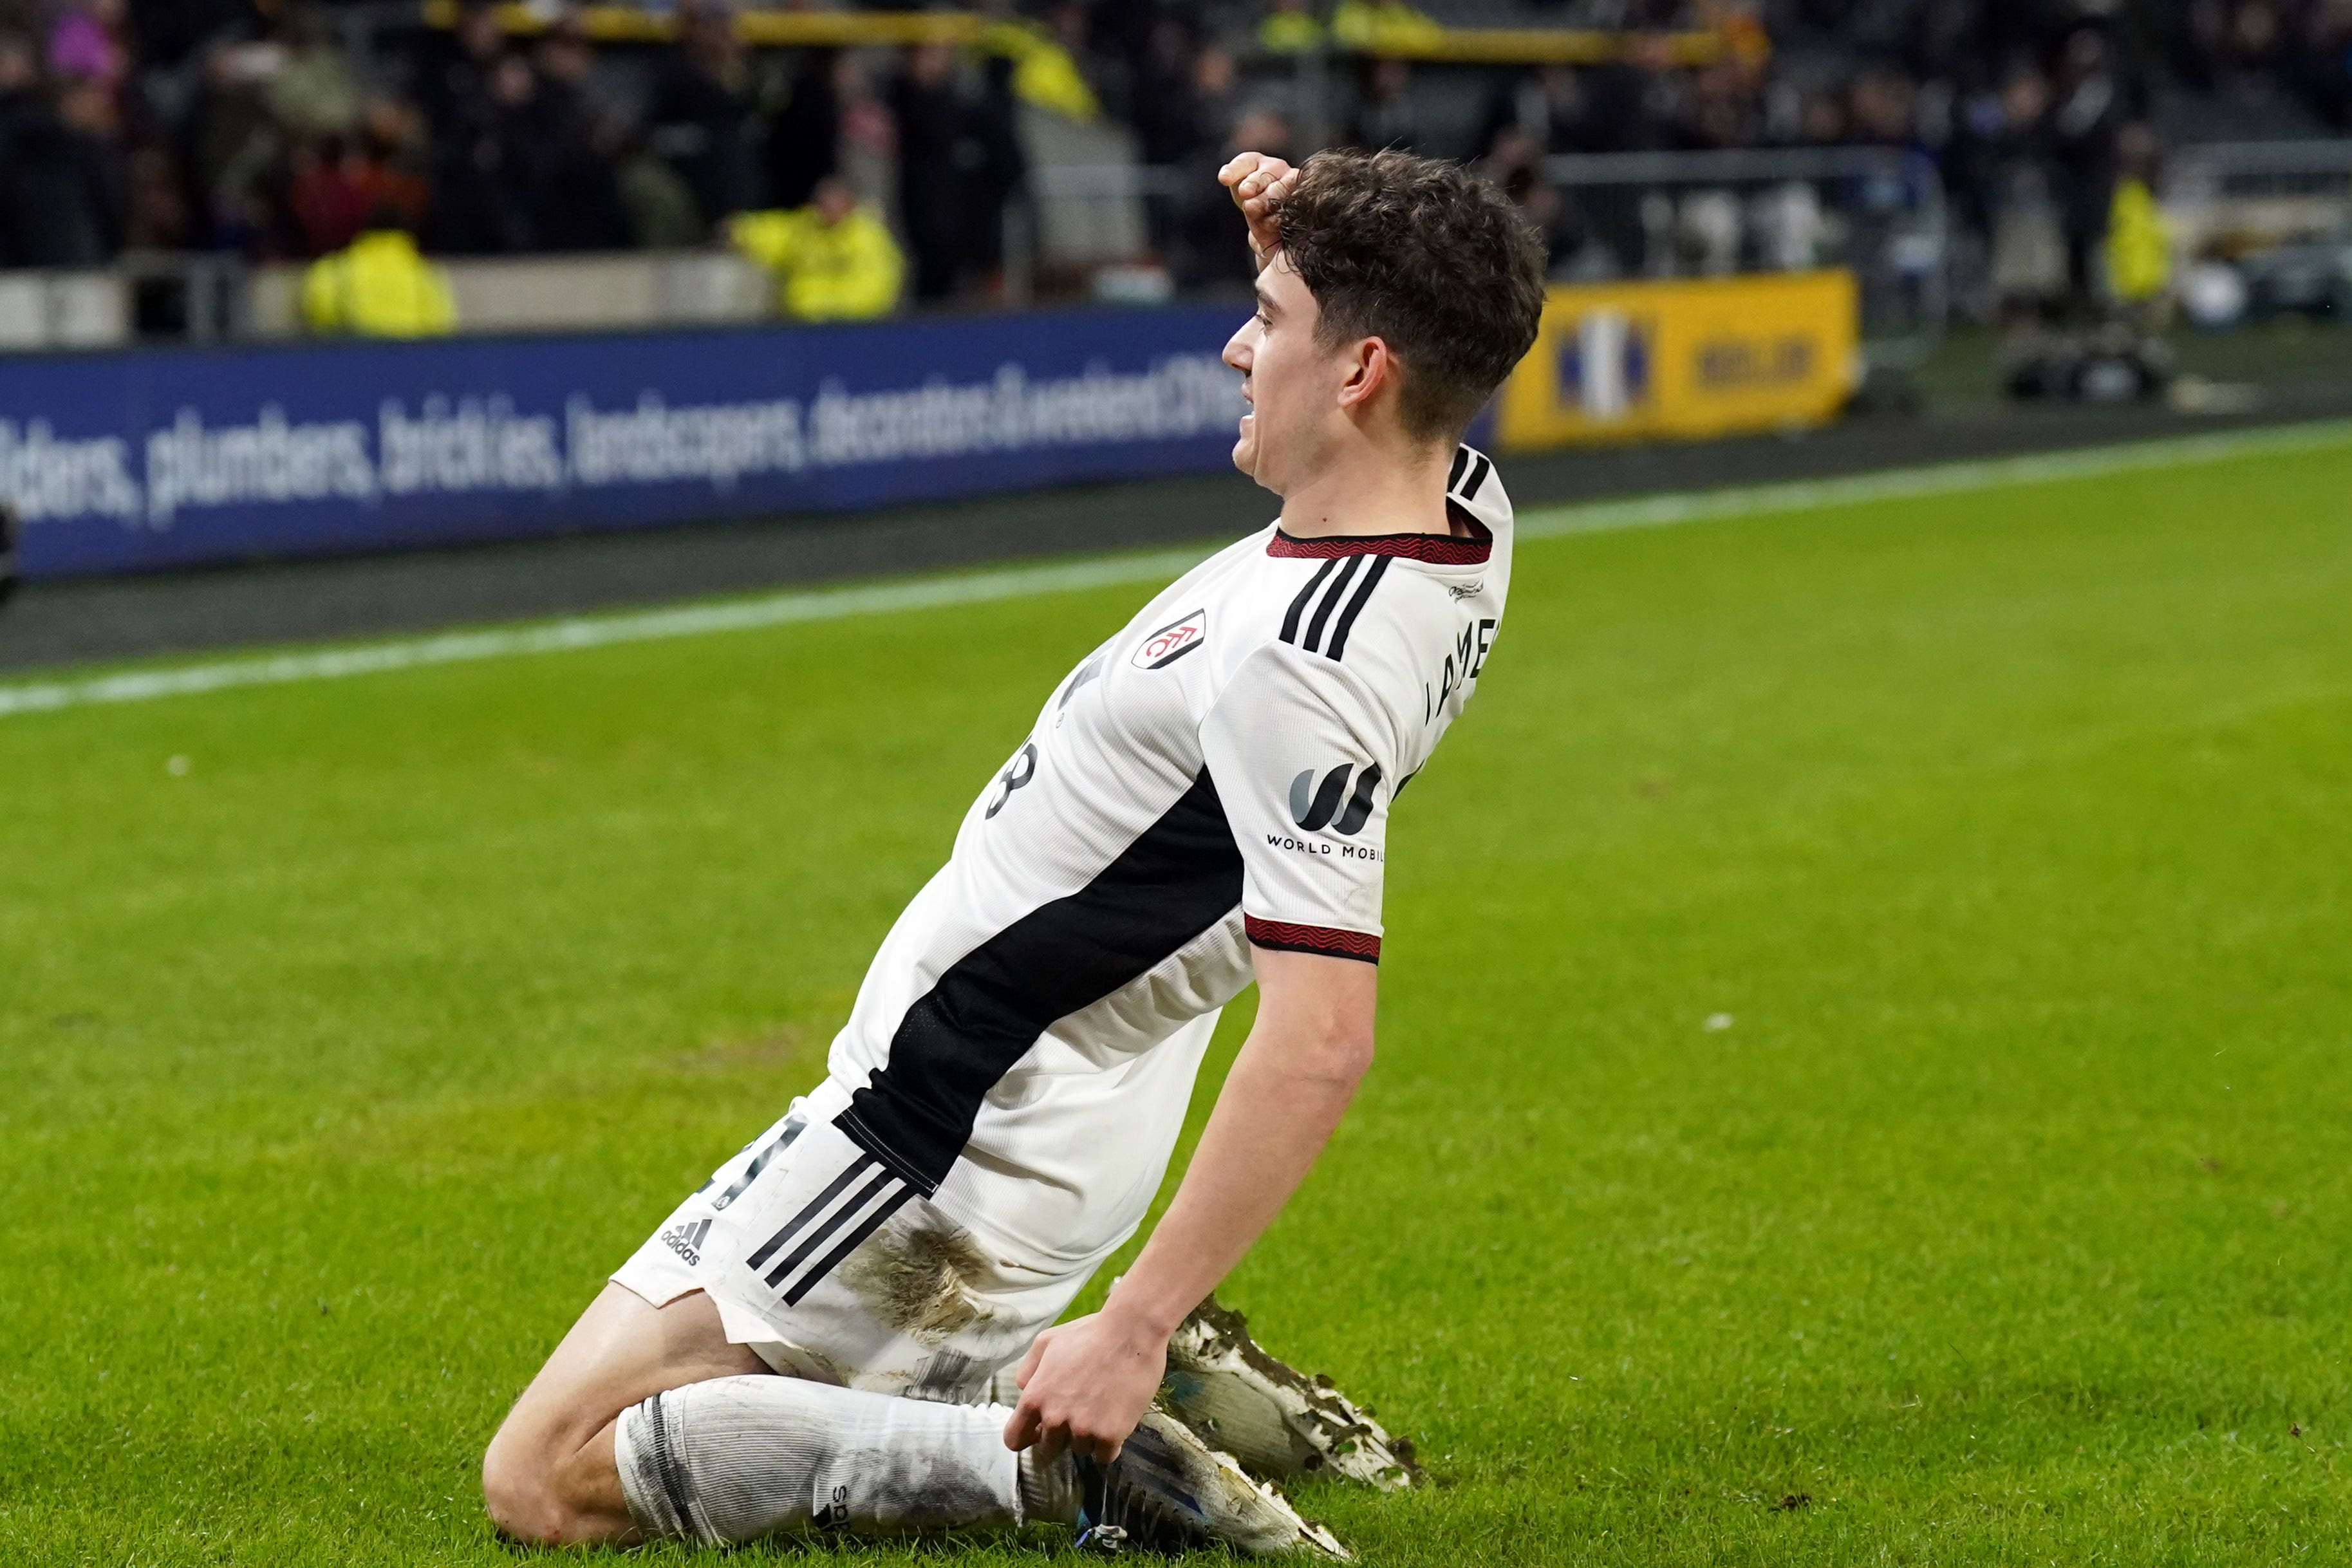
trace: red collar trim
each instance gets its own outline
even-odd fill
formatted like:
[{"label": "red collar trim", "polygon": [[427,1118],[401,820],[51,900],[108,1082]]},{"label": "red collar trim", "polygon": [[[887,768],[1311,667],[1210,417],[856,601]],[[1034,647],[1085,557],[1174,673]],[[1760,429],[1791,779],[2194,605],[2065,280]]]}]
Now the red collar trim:
[{"label": "red collar trim", "polygon": [[1474,523],[1482,537],[1472,539],[1426,533],[1328,536],[1307,540],[1298,539],[1277,528],[1265,549],[1269,556],[1325,559],[1363,554],[1399,556],[1435,564],[1459,565],[1486,563],[1492,552],[1492,534],[1481,525]]}]

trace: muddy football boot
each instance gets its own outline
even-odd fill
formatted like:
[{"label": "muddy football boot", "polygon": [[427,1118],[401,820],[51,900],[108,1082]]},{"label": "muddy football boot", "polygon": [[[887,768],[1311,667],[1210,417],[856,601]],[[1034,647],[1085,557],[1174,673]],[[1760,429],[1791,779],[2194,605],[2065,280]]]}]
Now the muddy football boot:
[{"label": "muddy football boot", "polygon": [[1220,1308],[1212,1297],[1184,1321],[1170,1343],[1160,1403],[1210,1446],[1234,1455],[1255,1476],[1281,1479],[1311,1473],[1333,1475],[1384,1489],[1406,1489],[1422,1479],[1410,1441],[1392,1437],[1363,1409],[1346,1398],[1324,1376],[1307,1377],[1266,1353],[1249,1336],[1243,1315]]},{"label": "muddy football boot", "polygon": [[1082,1492],[1078,1544],[1083,1549],[1111,1552],[1132,1548],[1171,1552],[1222,1543],[1255,1555],[1302,1550],[1329,1559],[1350,1560],[1351,1554],[1323,1528],[1302,1518],[1272,1489],[1251,1479],[1230,1456],[1213,1451],[1172,1416],[1151,1410],[1127,1440],[1116,1460],[1107,1465],[1085,1458],[1075,1460]]}]

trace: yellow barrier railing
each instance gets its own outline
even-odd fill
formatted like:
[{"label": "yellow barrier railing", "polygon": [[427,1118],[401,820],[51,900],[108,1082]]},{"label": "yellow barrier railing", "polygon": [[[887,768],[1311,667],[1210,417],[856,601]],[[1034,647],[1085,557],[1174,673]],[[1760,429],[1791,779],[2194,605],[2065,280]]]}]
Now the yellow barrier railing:
[{"label": "yellow barrier railing", "polygon": [[[1599,64],[1620,59],[1654,58],[1677,66],[1702,66],[1727,58],[1760,58],[1766,46],[1760,34],[1718,30],[1638,33],[1575,29],[1453,28],[1433,26],[1377,28],[1362,41],[1338,40],[1334,46],[1342,52],[1435,62],[1510,64]],[[1018,55],[1011,36],[1031,30],[996,18],[958,11],[839,12],[744,10],[734,20],[742,41],[757,47],[867,47],[945,43]],[[676,17],[622,5],[589,5],[577,12],[585,35],[599,42],[647,43],[672,40],[678,32]],[[545,16],[523,3],[497,5],[499,25],[510,34],[531,35],[546,30]],[[424,0],[422,14],[430,26],[451,27],[459,15],[458,0]]]}]

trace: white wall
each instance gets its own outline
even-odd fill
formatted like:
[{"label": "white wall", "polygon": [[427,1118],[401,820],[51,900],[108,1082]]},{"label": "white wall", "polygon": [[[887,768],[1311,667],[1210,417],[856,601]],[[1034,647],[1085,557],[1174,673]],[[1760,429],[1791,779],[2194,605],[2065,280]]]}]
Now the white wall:
[{"label": "white wall", "polygon": [[[439,258],[450,278],[461,332],[494,333],[730,323],[761,320],[774,313],[774,284],[763,268],[741,258],[720,250],[514,258]],[[261,268],[254,273],[249,297],[250,330],[255,337],[280,339],[302,334],[299,302],[303,264]]]}]

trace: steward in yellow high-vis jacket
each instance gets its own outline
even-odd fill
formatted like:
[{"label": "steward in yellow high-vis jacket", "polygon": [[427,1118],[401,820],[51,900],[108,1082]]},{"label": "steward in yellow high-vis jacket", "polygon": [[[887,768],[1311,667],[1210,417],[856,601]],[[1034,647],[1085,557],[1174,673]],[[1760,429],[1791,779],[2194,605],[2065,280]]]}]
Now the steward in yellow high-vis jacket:
[{"label": "steward in yellow high-vis jacket", "polygon": [[730,237],[738,249],[778,276],[780,306],[785,314],[804,321],[868,320],[887,315],[898,303],[905,264],[899,247],[878,214],[858,204],[849,187],[836,177],[820,181],[807,207],[740,214],[730,222]]},{"label": "steward in yellow high-vis jacket", "polygon": [[2126,175],[2116,183],[2105,246],[2105,258],[2111,293],[2118,302],[2131,306],[2142,306],[2162,295],[2170,281],[2170,240],[2163,213],[2147,184],[2140,178]]},{"label": "steward in yellow high-vis jacket", "polygon": [[314,333],[401,338],[445,335],[456,329],[456,310],[446,272],[421,256],[412,237],[402,228],[388,224],[366,229],[345,249],[315,261],[305,275],[301,304],[305,325]]}]

